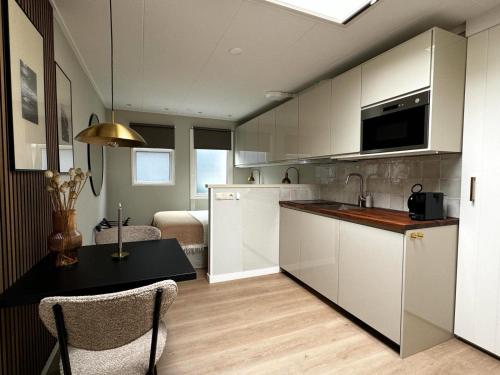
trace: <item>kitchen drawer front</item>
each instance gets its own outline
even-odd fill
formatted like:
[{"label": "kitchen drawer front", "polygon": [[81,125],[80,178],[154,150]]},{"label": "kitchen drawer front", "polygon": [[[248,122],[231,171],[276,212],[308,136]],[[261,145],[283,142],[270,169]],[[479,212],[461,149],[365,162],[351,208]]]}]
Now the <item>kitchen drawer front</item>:
[{"label": "kitchen drawer front", "polygon": [[402,301],[402,288],[404,236],[398,233],[378,229],[362,225],[341,221],[339,239],[340,260],[339,267],[339,305],[396,343],[400,343],[400,333]]},{"label": "kitchen drawer front", "polygon": [[396,97],[417,90],[430,86],[431,69],[432,31],[431,29],[390,50],[362,64],[362,89],[361,106],[366,106]]}]

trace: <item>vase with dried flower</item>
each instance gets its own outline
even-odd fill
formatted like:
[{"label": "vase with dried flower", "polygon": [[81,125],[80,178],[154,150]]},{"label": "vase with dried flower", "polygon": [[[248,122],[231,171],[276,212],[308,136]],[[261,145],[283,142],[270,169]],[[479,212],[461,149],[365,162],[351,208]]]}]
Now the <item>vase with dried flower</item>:
[{"label": "vase with dried flower", "polygon": [[48,249],[56,253],[56,266],[60,267],[74,264],[78,262],[77,254],[77,250],[82,244],[82,236],[76,227],[76,215],[75,204],[91,172],[84,173],[80,168],[71,168],[67,176],[62,177],[58,172],[54,172],[49,170],[44,173],[48,180],[46,188],[50,195],[53,212],[52,211],[53,223],[53,231],[48,238]]}]

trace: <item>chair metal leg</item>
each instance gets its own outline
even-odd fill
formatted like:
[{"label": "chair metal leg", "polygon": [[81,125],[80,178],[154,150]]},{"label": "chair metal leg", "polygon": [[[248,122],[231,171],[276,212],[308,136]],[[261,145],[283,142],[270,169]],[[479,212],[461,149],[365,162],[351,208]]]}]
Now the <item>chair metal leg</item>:
[{"label": "chair metal leg", "polygon": [[160,314],[162,297],[163,291],[162,289],[158,289],[155,296],[155,301],[153,315],[153,320],[152,335],[150,356],[148,372],[148,375],[152,375],[156,374],[155,358],[156,356],[157,340]]},{"label": "chair metal leg", "polygon": [[55,320],[58,338],[60,352],[64,375],[71,375],[71,369],[68,351],[67,344],[67,334],[64,322],[64,318],[62,308],[58,303],[52,307],[54,314]]}]

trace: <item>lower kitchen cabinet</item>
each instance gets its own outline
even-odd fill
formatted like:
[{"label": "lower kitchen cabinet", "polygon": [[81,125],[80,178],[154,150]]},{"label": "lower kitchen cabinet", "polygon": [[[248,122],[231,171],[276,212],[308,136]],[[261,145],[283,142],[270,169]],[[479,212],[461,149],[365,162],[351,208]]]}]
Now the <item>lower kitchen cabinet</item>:
[{"label": "lower kitchen cabinet", "polygon": [[280,267],[335,303],[400,346],[400,354],[403,358],[436,345],[453,337],[453,330],[458,230],[458,225],[449,225],[396,232],[288,208],[280,207]]},{"label": "lower kitchen cabinet", "polygon": [[279,248],[279,264],[281,268],[297,278],[300,278],[300,231],[299,233],[301,215],[304,215],[299,211],[293,210],[281,207],[280,212]]},{"label": "lower kitchen cabinet", "polygon": [[285,208],[280,208],[280,267],[299,279],[318,292],[334,302],[337,302],[338,290],[338,248],[338,229],[339,221],[334,219],[302,212]]},{"label": "lower kitchen cabinet", "polygon": [[340,225],[340,245],[339,282],[340,287],[338,304],[345,309],[395,342],[400,344],[401,303],[402,289],[404,234],[382,230],[358,224],[342,221]]},{"label": "lower kitchen cabinet", "polygon": [[332,301],[337,303],[338,297],[338,239],[339,221],[334,219],[317,215],[312,215],[305,213],[300,213],[301,220],[300,233],[300,279],[312,288]]}]

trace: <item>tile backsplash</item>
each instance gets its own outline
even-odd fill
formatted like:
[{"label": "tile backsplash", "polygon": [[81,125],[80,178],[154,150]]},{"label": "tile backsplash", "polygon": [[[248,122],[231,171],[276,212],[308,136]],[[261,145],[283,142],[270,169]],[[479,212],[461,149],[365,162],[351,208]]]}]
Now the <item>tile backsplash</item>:
[{"label": "tile backsplash", "polygon": [[359,190],[359,179],[353,178],[347,186],[345,183],[347,175],[355,172],[360,173],[364,176],[365,184],[365,190],[373,196],[374,207],[388,208],[407,211],[407,201],[413,185],[419,183],[423,185],[423,191],[443,192],[445,196],[445,206],[448,216],[458,217],[460,204],[461,170],[461,154],[444,154],[436,155],[388,159],[367,160],[354,162],[336,162],[332,164],[317,166],[315,170],[316,183],[320,184],[320,197],[323,199],[356,204]]}]

